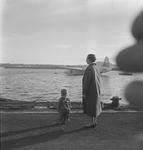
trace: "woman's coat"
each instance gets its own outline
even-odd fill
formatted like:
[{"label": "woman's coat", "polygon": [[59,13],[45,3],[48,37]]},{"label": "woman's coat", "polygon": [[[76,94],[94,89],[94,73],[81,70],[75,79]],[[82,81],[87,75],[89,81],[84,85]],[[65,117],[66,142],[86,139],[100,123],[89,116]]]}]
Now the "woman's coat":
[{"label": "woman's coat", "polygon": [[102,111],[101,104],[101,83],[100,74],[96,66],[96,64],[91,64],[86,68],[82,81],[82,94],[86,96],[84,97],[83,98],[83,109],[84,113],[88,115],[93,117],[97,117],[101,112]]}]

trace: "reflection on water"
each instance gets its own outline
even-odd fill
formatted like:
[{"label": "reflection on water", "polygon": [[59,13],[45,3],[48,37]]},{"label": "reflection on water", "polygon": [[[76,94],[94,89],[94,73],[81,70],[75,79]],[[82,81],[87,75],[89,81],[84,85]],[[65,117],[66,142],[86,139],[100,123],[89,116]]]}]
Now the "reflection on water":
[{"label": "reflection on water", "polygon": [[[68,94],[72,102],[73,101],[81,101],[81,90],[82,76],[68,76],[65,74],[65,70],[45,69],[1,69],[0,72],[0,93],[1,97],[13,99],[31,101],[36,100],[40,100],[57,101],[58,97],[60,96],[60,92],[61,88],[65,88],[68,90]],[[105,101],[109,100],[111,96],[118,95],[118,96],[123,98],[123,102],[125,102],[125,99],[123,95],[123,91],[125,87],[128,83],[134,79],[143,79],[143,75],[123,76],[119,75],[117,71],[112,71],[102,75],[103,87],[102,99]]]}]

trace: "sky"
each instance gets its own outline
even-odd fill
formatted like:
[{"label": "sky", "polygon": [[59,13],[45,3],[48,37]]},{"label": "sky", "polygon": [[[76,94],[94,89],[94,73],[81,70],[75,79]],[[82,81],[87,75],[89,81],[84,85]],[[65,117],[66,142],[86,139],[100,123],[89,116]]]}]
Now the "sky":
[{"label": "sky", "polygon": [[98,60],[102,60],[106,56],[110,58],[111,62],[115,60],[115,58],[119,51],[135,42],[132,36],[130,31],[132,23],[135,17],[143,8],[143,0],[0,0],[0,63],[14,63],[37,64],[63,64],[74,65],[85,64],[85,60],[88,53],[94,53]]}]

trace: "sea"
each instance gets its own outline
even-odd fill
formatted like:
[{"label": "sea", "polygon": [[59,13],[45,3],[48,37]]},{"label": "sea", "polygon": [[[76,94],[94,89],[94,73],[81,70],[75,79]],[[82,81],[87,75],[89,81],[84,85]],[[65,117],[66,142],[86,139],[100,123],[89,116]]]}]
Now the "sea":
[{"label": "sea", "polygon": [[[60,96],[60,91],[62,88],[66,88],[68,92],[68,97],[69,97],[71,101],[78,102],[82,101],[82,87],[81,89],[82,83],[82,75],[75,76],[69,75],[67,75],[67,70],[63,69],[26,69],[22,68],[18,69],[12,68],[0,68],[0,97],[14,100],[25,101],[57,101]],[[104,73],[101,75],[102,83],[102,101],[106,102],[110,102],[110,98],[113,96],[118,96],[122,98],[121,104],[128,104],[128,102],[124,96],[124,91],[127,85],[131,82],[135,80],[143,80],[143,74],[135,74],[135,73],[131,75],[120,75],[120,71],[112,71]]]}]

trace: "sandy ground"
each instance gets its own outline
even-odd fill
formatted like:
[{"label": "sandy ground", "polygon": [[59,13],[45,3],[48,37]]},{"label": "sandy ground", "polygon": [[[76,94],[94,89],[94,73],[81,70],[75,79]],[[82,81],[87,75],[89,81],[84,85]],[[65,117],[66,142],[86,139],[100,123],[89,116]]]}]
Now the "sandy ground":
[{"label": "sandy ground", "polygon": [[89,119],[87,116],[81,113],[75,113],[71,114],[70,118],[70,122],[68,122],[64,128],[60,125],[57,124],[58,117],[57,113],[27,113],[1,113],[1,150],[9,150],[13,149],[20,150],[143,150],[143,141],[142,137],[143,131],[143,112],[129,112],[107,113],[102,113],[98,120],[98,124],[96,128],[87,129],[83,127],[88,123]]}]

